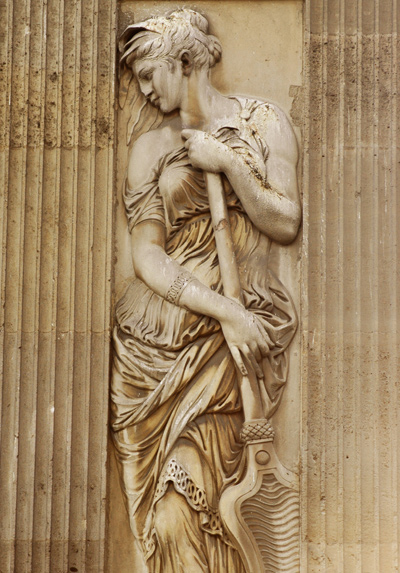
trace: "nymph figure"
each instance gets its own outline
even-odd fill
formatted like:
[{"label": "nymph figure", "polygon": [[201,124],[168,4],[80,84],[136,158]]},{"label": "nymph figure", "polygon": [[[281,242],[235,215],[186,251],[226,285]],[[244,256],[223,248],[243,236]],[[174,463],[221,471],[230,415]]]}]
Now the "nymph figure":
[{"label": "nymph figure", "polygon": [[[184,9],[129,26],[122,37],[122,64],[132,71],[145,98],[167,116],[163,124],[139,137],[131,150],[124,198],[132,245],[135,277],[117,306],[112,384],[112,429],[131,526],[151,573],[244,573],[244,565],[225,529],[219,510],[219,498],[229,485],[239,481],[246,466],[239,435],[243,420],[243,400],[238,387],[238,378],[252,370],[260,383],[265,418],[269,418],[277,409],[287,376],[287,349],[296,329],[296,313],[287,291],[267,266],[271,241],[286,245],[296,238],[301,216],[296,177],[297,143],[285,114],[277,106],[254,99],[222,95],[211,86],[210,69],[221,59],[221,45],[209,32],[206,18],[193,10]],[[220,173],[223,181],[244,305],[224,297],[204,172]]]}]

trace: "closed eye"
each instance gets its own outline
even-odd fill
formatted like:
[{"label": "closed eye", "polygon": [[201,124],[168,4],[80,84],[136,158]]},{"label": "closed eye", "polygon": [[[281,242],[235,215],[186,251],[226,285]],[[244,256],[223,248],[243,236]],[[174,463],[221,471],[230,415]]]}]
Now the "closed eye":
[{"label": "closed eye", "polygon": [[152,79],[153,73],[151,70],[144,70],[139,73],[139,79],[146,81],[150,81]]}]

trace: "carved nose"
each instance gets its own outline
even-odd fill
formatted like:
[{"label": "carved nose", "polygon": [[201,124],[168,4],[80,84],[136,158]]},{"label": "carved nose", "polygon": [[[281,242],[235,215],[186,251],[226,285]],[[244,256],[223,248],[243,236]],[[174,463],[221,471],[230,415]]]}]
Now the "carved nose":
[{"label": "carved nose", "polygon": [[142,86],[142,92],[146,98],[150,98],[148,97],[151,96],[153,92],[153,89],[151,85],[145,85],[147,86]]}]

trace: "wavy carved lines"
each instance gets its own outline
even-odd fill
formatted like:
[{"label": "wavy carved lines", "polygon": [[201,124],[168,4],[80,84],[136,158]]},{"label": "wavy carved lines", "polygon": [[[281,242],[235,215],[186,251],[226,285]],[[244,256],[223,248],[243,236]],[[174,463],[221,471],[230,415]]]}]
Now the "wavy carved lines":
[{"label": "wavy carved lines", "polygon": [[300,565],[299,540],[299,493],[281,484],[276,478],[274,474],[265,474],[259,491],[252,497],[245,500],[241,506],[241,513],[243,518],[254,537],[261,553],[266,573],[298,573]]}]

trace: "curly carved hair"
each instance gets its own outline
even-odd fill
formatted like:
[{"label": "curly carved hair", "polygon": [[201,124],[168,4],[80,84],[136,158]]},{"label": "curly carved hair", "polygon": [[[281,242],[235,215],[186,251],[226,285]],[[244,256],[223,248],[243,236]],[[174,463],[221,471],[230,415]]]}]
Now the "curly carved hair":
[{"label": "curly carved hair", "polygon": [[222,53],[221,44],[216,37],[208,33],[208,21],[204,16],[194,10],[182,8],[174,11],[163,17],[152,17],[145,21],[128,26],[122,35],[119,44],[119,48],[122,53],[121,62],[130,67],[134,61],[144,58],[153,59],[165,59],[172,63],[176,61],[183,50],[189,53],[195,68],[212,67],[220,61]]}]

